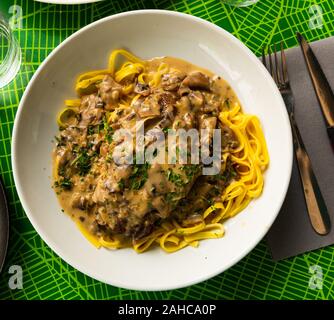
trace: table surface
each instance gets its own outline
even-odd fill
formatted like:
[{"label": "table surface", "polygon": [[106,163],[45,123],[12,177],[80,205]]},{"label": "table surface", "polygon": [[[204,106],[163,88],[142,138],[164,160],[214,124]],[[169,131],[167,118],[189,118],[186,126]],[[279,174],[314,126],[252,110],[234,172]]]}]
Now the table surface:
[{"label": "table surface", "polygon": [[[22,27],[15,31],[23,52],[23,63],[19,74],[10,85],[0,90],[0,172],[3,178],[9,202],[10,218],[11,225],[8,256],[0,278],[0,299],[237,299],[334,299],[334,264],[333,260],[334,246],[329,247],[276,263],[271,260],[269,249],[264,239],[249,255],[240,262],[222,274],[202,283],[182,289],[158,292],[131,291],[107,285],[93,279],[75,270],[54,253],[42,240],[31,225],[22,208],[14,185],[11,164],[11,138],[14,119],[18,104],[26,86],[39,65],[56,46],[78,29],[100,18],[124,11],[153,8],[180,11],[206,19],[229,31],[246,44],[255,54],[259,55],[264,44],[283,41],[286,48],[296,46],[295,32],[300,30],[311,42],[334,35],[334,7],[333,0],[260,0],[256,5],[246,8],[233,8],[223,4],[222,0],[159,0],[155,1],[139,0],[106,0],[98,3],[76,6],[71,6],[44,4],[30,0],[1,0],[0,11],[8,13],[18,12],[22,9]],[[23,289],[9,290],[8,282],[11,275],[8,268],[13,265],[20,265],[23,271]],[[315,264],[321,267],[323,283],[322,288],[312,289],[312,268]],[[314,4],[320,5],[323,24],[314,24]]]}]

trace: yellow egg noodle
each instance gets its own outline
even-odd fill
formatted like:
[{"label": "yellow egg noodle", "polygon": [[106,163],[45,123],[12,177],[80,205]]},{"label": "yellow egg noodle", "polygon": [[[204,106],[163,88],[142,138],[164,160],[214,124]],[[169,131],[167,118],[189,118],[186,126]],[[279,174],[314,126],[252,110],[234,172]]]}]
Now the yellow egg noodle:
[{"label": "yellow egg noodle", "polygon": [[[154,231],[149,235],[135,242],[133,246],[134,250],[140,253],[149,249],[153,244],[157,244],[167,252],[174,252],[187,246],[197,247],[201,239],[220,238],[224,236],[223,222],[227,219],[234,216],[248,206],[251,200],[260,196],[262,192],[264,183],[263,174],[269,163],[269,157],[265,140],[259,120],[256,116],[242,113],[240,104],[236,103],[219,114],[219,120],[233,131],[239,142],[239,146],[235,149],[224,155],[224,162],[229,159],[237,171],[239,179],[228,185],[221,196],[221,201],[215,203],[203,212],[204,222],[190,227],[182,227],[176,221],[166,222],[161,225],[159,229]],[[105,75],[109,74],[113,76],[117,82],[123,82],[123,93],[127,96],[120,101],[119,107],[128,108],[141,96],[133,93],[133,80],[136,76],[138,81],[154,87],[159,85],[162,75],[169,71],[169,66],[165,63],[161,63],[156,73],[146,71],[146,62],[142,60],[123,49],[112,51],[110,56],[108,69],[92,71],[82,74],[77,78],[75,88],[79,96],[90,93],[93,87],[102,80]],[[121,241],[94,237],[77,222],[81,233],[95,246],[115,249],[123,246]],[[64,126],[69,113],[76,112],[80,105],[80,99],[65,100],[66,108],[60,112],[57,118],[57,122],[60,127]],[[111,123],[117,118],[113,112],[108,112],[108,122]],[[118,59],[119,55],[126,59],[119,69]]]}]

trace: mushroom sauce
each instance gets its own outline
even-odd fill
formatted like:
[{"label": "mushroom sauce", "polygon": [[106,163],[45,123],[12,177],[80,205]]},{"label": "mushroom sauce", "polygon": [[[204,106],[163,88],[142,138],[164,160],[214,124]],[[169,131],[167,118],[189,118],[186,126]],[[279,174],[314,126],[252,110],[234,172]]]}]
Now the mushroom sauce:
[{"label": "mushroom sauce", "polygon": [[[239,177],[231,162],[225,159],[220,173],[212,176],[202,176],[201,164],[147,164],[116,164],[111,156],[112,151],[119,143],[112,134],[119,128],[131,128],[140,121],[145,122],[145,133],[149,129],[158,128],[167,134],[167,129],[221,129],[222,154],[230,151],[238,146],[238,141],[231,129],[223,125],[217,118],[221,111],[238,101],[233,91],[224,80],[208,71],[176,58],[164,57],[146,61],[149,72],[155,72],[162,63],[169,65],[169,71],[162,75],[159,85],[155,87],[138,82],[137,78],[131,79],[133,86],[131,94],[137,93],[138,97],[127,109],[119,105],[124,95],[124,87],[127,83],[118,83],[108,74],[89,93],[82,95],[78,112],[68,117],[66,127],[60,129],[53,155],[53,169],[54,187],[62,208],[91,234],[97,237],[111,238],[117,237],[128,244],[149,235],[163,222],[173,218],[182,226],[189,226],[197,224],[203,220],[201,213],[213,203],[220,200],[220,196],[228,184]],[[145,134],[145,148],[152,142]],[[109,114],[113,114],[113,121],[109,121]]]}]

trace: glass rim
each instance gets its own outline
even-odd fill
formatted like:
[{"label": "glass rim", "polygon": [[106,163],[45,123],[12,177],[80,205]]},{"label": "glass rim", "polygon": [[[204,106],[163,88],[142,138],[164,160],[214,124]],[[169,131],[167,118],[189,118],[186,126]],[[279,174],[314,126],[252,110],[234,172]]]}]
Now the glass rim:
[{"label": "glass rim", "polygon": [[10,54],[11,55],[13,48],[13,46],[18,45],[18,44],[13,34],[13,32],[9,24],[0,12],[0,23],[4,22],[6,28],[1,30],[0,31],[2,31],[6,33],[8,44],[8,49],[2,61],[1,63],[0,61],[0,66],[4,65],[9,59]]},{"label": "glass rim", "polygon": [[[18,72],[20,68],[22,58],[22,54],[21,49],[19,43],[15,37],[13,31],[10,26],[8,19],[4,16],[2,12],[0,12],[0,33],[2,33],[7,42],[8,49],[3,55],[2,60],[0,63],[0,88],[1,88],[9,83],[14,79]],[[4,83],[1,83],[3,79]]]}]

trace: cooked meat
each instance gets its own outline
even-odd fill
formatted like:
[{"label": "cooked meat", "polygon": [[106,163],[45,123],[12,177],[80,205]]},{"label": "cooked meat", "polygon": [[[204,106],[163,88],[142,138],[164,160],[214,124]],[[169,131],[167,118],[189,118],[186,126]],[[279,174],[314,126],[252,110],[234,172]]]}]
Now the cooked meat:
[{"label": "cooked meat", "polygon": [[190,112],[186,112],[188,113],[185,113],[183,117],[184,123],[184,127],[188,128],[186,129],[190,129],[194,127],[195,127],[196,121],[194,114]]},{"label": "cooked meat", "polygon": [[168,73],[163,75],[162,78],[161,85],[163,89],[167,91],[171,91],[178,90],[178,89],[180,86],[182,81],[186,76],[186,74],[182,72],[175,70],[174,72]]},{"label": "cooked meat", "polygon": [[204,98],[203,94],[199,91],[192,91],[188,96],[191,104],[194,109],[197,110],[203,106],[204,102]]},{"label": "cooked meat", "polygon": [[81,210],[85,210],[86,209],[93,204],[92,200],[90,195],[84,195],[80,193],[74,193],[72,196],[71,201],[71,205],[73,208],[77,208]]},{"label": "cooked meat", "polygon": [[191,90],[200,90],[209,91],[210,89],[210,81],[209,77],[205,75],[201,72],[194,72],[190,74],[182,81],[179,91],[179,93],[181,96],[183,95],[191,92]]},{"label": "cooked meat", "polygon": [[72,155],[69,149],[64,147],[61,147],[57,149],[56,158],[58,162],[58,166],[61,167],[65,166],[71,159],[72,157]]},{"label": "cooked meat", "polygon": [[224,125],[220,125],[221,133],[221,144],[223,151],[226,149],[232,149],[236,148],[239,144],[237,138],[234,133],[228,126]]},{"label": "cooked meat", "polygon": [[81,118],[80,125],[82,126],[86,126],[99,123],[102,118],[104,114],[104,110],[97,106],[100,102],[100,98],[94,94],[90,94],[92,95],[84,96],[81,101],[80,114],[80,120]]},{"label": "cooked meat", "polygon": [[[161,163],[157,162],[127,164],[123,160],[133,153],[137,162],[139,156],[134,153],[134,146],[127,145],[124,137],[114,135],[114,131],[121,128],[128,129],[134,132],[143,127],[145,136],[140,143],[145,150],[154,145],[155,149],[153,157],[164,155],[167,160],[168,148],[163,144],[156,145],[157,137],[154,130],[163,131],[163,137],[169,129],[209,129],[208,139],[212,139],[213,129],[221,128],[224,150],[234,149],[239,143],[232,130],[217,120],[224,104],[221,102],[234,97],[228,95],[224,82],[207,75],[182,62],[170,67],[170,71],[162,76],[160,84],[155,86],[138,82],[138,74],[130,77],[127,82],[118,83],[112,76],[108,75],[96,86],[96,92],[81,96],[81,103],[74,121],[61,131],[58,137],[55,155],[58,171],[57,191],[68,210],[80,216],[80,221],[86,224],[93,234],[109,237],[115,235],[134,241],[147,235],[156,229],[161,222],[175,219],[183,226],[187,227],[203,222],[201,212],[207,208],[236,176],[233,166],[226,162],[223,171],[216,177],[202,176],[202,164]],[[118,163],[113,156],[117,147],[122,161]],[[133,84],[133,90],[129,93],[124,89]],[[158,66],[153,61],[151,67],[157,70]],[[186,158],[190,155],[188,146],[186,152]],[[148,67],[147,74],[153,71]],[[182,63],[185,67],[178,70]]]},{"label": "cooked meat", "polygon": [[163,129],[171,126],[172,123],[174,119],[174,107],[176,99],[174,95],[170,93],[166,92],[164,93],[160,93],[157,95],[158,99],[158,102],[161,108],[161,114],[162,118],[157,125],[158,128]]},{"label": "cooked meat", "polygon": [[99,92],[99,94],[102,100],[105,104],[105,108],[106,110],[110,110],[114,109],[117,105],[122,90],[122,86],[115,81],[112,77],[107,75],[98,86]]},{"label": "cooked meat", "polygon": [[157,95],[150,95],[140,104],[136,110],[137,114],[142,118],[151,117],[157,117],[161,115],[161,105],[159,104],[158,97]]},{"label": "cooked meat", "polygon": [[216,128],[217,120],[217,118],[215,117],[207,117],[204,115],[200,117],[200,128],[203,129],[207,129],[211,131]]},{"label": "cooked meat", "polygon": [[111,193],[115,191],[111,189],[113,186],[117,187],[117,183],[106,179],[104,177],[100,177],[97,182],[95,190],[92,198],[95,203],[100,204],[105,204],[107,201],[111,201],[112,197]]},{"label": "cooked meat", "polygon": [[208,93],[205,97],[205,103],[202,109],[204,113],[214,113],[214,115],[218,115],[218,113],[222,104],[222,100],[220,96],[217,95],[212,93]]}]

